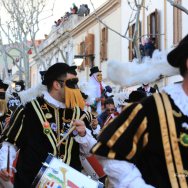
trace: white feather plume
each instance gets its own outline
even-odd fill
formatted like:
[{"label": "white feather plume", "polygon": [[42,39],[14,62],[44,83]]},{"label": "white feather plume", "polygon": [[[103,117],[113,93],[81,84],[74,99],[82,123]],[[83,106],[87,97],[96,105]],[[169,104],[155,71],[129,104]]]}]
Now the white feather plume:
[{"label": "white feather plume", "polygon": [[116,84],[118,84],[122,86],[127,86],[125,87],[141,84],[146,82],[149,83],[153,82],[159,79],[160,75],[166,76],[170,76],[174,75],[179,74],[179,70],[175,68],[174,68],[167,63],[166,54],[163,52],[158,51],[160,50],[155,50],[152,58],[146,57],[144,57],[141,64],[139,64],[136,59],[132,62],[124,63],[126,62],[109,61],[108,64],[108,68],[107,73],[108,79],[109,79]]},{"label": "white feather plume", "polygon": [[37,85],[36,86],[20,92],[19,93],[20,98],[23,105],[24,105],[28,102],[29,102],[37,97],[42,95],[44,91],[47,91],[47,87],[45,85],[39,84]]}]

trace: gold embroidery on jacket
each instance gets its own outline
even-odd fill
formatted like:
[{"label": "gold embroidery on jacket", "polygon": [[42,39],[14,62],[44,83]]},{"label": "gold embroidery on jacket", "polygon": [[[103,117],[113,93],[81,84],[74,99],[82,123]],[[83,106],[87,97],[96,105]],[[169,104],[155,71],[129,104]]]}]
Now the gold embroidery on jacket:
[{"label": "gold embroidery on jacket", "polygon": [[[174,155],[175,164],[177,171],[178,174],[180,174],[184,171],[183,169],[183,165],[180,151],[179,146],[177,139],[177,134],[176,127],[173,115],[172,107],[170,102],[167,96],[168,95],[162,94],[163,99],[165,108],[167,113],[167,119],[169,127],[169,135],[171,142],[172,151]],[[187,187],[186,178],[185,176],[181,178],[180,183],[180,187]]]},{"label": "gold embroidery on jacket", "polygon": [[108,158],[113,159],[115,158],[116,153],[112,150],[110,150],[108,154]]},{"label": "gold embroidery on jacket", "polygon": [[149,133],[145,133],[144,135],[143,142],[143,147],[145,147],[147,145],[148,141]]},{"label": "gold embroidery on jacket", "polygon": [[159,94],[154,94],[155,103],[157,107],[157,109],[159,120],[160,125],[161,129],[161,134],[163,145],[165,157],[166,163],[167,168],[170,181],[172,188],[176,188],[180,186],[178,184],[177,177],[174,175],[176,174],[175,167],[173,162],[172,153],[170,146],[170,140],[167,127],[167,120],[165,114],[164,107],[162,101],[162,100]]},{"label": "gold embroidery on jacket", "polygon": [[181,112],[177,112],[174,110],[173,109],[173,114],[174,116],[179,118],[182,117],[182,113]]},{"label": "gold embroidery on jacket", "polygon": [[107,143],[107,146],[111,148],[117,141],[120,137],[126,130],[129,125],[135,117],[140,110],[142,109],[142,105],[140,104],[138,104],[133,110],[127,119],[116,131],[112,136]]},{"label": "gold embroidery on jacket", "polygon": [[103,143],[99,142],[92,148],[92,152],[94,153],[99,149],[102,144]]},{"label": "gold embroidery on jacket", "polygon": [[135,155],[137,149],[137,145],[139,141],[140,138],[146,129],[147,127],[147,118],[145,117],[139,127],[136,133],[133,138],[133,146],[131,150],[127,156],[126,158],[129,160]]}]

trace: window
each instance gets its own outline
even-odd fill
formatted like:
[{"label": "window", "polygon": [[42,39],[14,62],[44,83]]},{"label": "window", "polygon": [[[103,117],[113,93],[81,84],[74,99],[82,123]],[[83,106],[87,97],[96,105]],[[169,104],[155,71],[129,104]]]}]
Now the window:
[{"label": "window", "polygon": [[[128,46],[129,50],[129,61],[132,61],[133,59],[136,55],[135,53],[134,55],[134,45],[132,41],[129,41],[129,48]],[[130,26],[129,27],[129,38],[133,38],[134,33],[135,29],[135,23]],[[138,38],[137,42],[141,42],[141,34],[142,36],[141,31],[141,23],[139,20],[138,31]]]},{"label": "window", "polygon": [[[182,14],[181,10],[180,10],[175,7],[173,7],[173,44],[176,45],[179,43],[182,38]],[[181,0],[176,0],[175,3],[177,3],[181,4]]]},{"label": "window", "polygon": [[149,15],[148,14],[147,21],[147,31],[148,37],[149,37],[152,42],[153,40],[154,45],[156,49],[160,49],[160,38],[159,23],[159,15],[157,9],[155,9],[155,11]]},{"label": "window", "polygon": [[94,61],[93,63],[94,57],[93,59],[94,55],[94,47],[95,49],[94,43],[95,45],[94,41],[95,42],[94,38],[94,34],[89,33],[85,38],[85,55],[90,57],[86,57],[85,60],[85,65],[90,66],[88,67],[93,67],[94,65]]},{"label": "window", "polygon": [[101,31],[101,36],[100,51],[100,60],[101,62],[107,60],[108,59],[107,56],[107,50],[108,36],[108,30],[105,26]]},{"label": "window", "polygon": [[[79,46],[79,50],[78,54],[81,55],[85,55],[85,41],[82,41]],[[84,70],[85,70],[85,65],[86,63],[84,58],[83,57],[84,61],[83,62],[78,68],[79,71]]]}]

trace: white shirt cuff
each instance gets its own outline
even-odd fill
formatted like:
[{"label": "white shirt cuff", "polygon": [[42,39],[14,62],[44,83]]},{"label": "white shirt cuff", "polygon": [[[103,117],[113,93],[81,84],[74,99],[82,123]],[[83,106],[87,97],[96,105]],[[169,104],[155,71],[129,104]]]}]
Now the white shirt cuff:
[{"label": "white shirt cuff", "polygon": [[108,187],[112,187],[131,188],[154,188],[153,186],[146,184],[142,177],[141,173],[135,165],[131,163],[126,161],[113,160],[105,159],[107,158],[97,156],[97,157],[99,160],[103,167],[104,172],[105,172],[109,179],[109,183]]},{"label": "white shirt cuff", "polygon": [[0,170],[2,169],[6,169],[7,167],[7,161],[8,149],[8,145],[10,149],[9,148],[10,152],[10,168],[14,169],[15,168],[11,165],[13,165],[13,161],[15,160],[16,156],[17,147],[12,144],[8,142],[4,142],[3,141],[2,146],[0,150]]},{"label": "white shirt cuff", "polygon": [[84,155],[89,155],[91,149],[96,143],[97,142],[95,138],[91,135],[91,131],[90,130],[86,128],[86,135],[83,137],[82,137],[78,135],[74,137],[75,141],[79,143],[80,145],[80,152],[86,154]]}]

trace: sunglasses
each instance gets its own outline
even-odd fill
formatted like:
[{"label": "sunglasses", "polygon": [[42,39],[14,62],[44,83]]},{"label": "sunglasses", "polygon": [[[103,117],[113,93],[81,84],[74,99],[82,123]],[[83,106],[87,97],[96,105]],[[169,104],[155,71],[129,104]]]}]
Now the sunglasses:
[{"label": "sunglasses", "polygon": [[61,80],[55,80],[58,81],[62,86],[64,82],[65,84],[68,88],[74,89],[78,89],[78,80],[79,82],[78,78],[71,78],[73,79]]},{"label": "sunglasses", "polygon": [[114,112],[116,110],[113,108],[109,109],[106,109],[107,112]]}]

